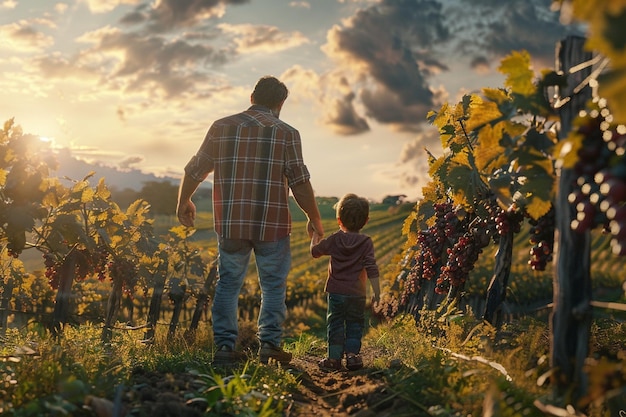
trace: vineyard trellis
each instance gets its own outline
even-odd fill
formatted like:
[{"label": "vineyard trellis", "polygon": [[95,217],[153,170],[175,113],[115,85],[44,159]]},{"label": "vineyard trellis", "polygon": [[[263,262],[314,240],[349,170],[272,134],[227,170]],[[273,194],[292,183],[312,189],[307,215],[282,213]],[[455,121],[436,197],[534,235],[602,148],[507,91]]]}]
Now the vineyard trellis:
[{"label": "vineyard trellis", "polygon": [[[444,153],[438,158],[428,151],[431,182],[423,188],[423,197],[403,227],[408,241],[402,268],[394,286],[400,292],[399,311],[419,316],[422,310],[436,310],[445,316],[474,301],[463,300],[466,282],[480,254],[492,243],[497,245],[493,272],[479,316],[499,328],[502,322],[513,257],[514,235],[521,231],[524,222],[529,222],[529,268],[540,272],[552,263],[554,271],[551,323],[551,363],[555,397],[564,405],[580,403],[588,389],[585,365],[589,348],[592,306],[616,307],[616,303],[601,303],[592,300],[591,269],[591,229],[602,227],[609,233],[613,254],[626,255],[625,213],[626,191],[626,128],[612,118],[607,101],[598,96],[596,85],[609,60],[586,50],[586,38],[572,36],[562,41],[557,48],[557,70],[544,72],[541,79],[534,81],[529,56],[524,52],[515,52],[501,61],[500,69],[506,76],[504,89],[483,89],[482,93],[465,96],[456,106],[445,105],[438,111],[429,113],[429,121],[438,128]],[[378,308],[387,315],[396,308],[389,301]],[[592,152],[594,160],[585,160],[585,152]],[[556,92],[554,99],[547,96],[550,91]]]}]

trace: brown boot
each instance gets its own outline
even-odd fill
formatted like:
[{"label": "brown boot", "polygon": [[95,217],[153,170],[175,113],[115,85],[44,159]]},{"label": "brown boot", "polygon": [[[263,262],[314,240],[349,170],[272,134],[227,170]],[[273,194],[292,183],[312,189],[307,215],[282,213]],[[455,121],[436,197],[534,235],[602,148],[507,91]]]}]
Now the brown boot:
[{"label": "brown boot", "polygon": [[283,350],[282,348],[276,346],[271,343],[267,342],[262,342],[259,351],[259,356],[260,362],[266,364],[272,360],[279,363],[283,365],[289,364],[292,358],[292,354]]}]

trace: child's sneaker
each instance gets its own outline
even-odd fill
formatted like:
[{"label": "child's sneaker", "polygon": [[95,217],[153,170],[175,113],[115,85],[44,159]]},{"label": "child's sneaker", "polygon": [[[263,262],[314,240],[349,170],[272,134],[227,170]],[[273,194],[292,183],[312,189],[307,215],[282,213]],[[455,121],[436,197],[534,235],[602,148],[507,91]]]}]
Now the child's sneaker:
[{"label": "child's sneaker", "polygon": [[347,353],[346,358],[346,367],[347,369],[352,371],[357,370],[363,368],[363,362],[361,357],[357,354],[351,353]]},{"label": "child's sneaker", "polygon": [[328,371],[340,371],[342,368],[342,363],[340,359],[325,358],[318,362],[318,366],[323,370]]},{"label": "child's sneaker", "polygon": [[292,354],[283,350],[283,349],[272,344],[268,342],[262,342],[259,351],[259,359],[261,363],[267,364],[271,360],[278,362],[283,365],[289,364],[292,359]]}]

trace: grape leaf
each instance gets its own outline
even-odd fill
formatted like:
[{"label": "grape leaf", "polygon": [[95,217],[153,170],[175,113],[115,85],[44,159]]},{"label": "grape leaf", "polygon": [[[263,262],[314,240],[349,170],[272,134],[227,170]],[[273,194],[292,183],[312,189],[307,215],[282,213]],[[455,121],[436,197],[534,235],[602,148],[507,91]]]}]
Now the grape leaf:
[{"label": "grape leaf", "polygon": [[459,164],[454,166],[450,169],[445,181],[445,182],[451,189],[454,195],[454,203],[466,206],[473,203],[474,200],[477,196],[477,192],[480,186],[479,185],[482,181],[478,175],[476,170],[466,165]]},{"label": "grape leaf", "polygon": [[513,201],[513,195],[511,191],[512,177],[509,173],[501,173],[501,175],[489,178],[488,182],[491,189],[494,193],[498,201],[502,203],[503,206],[507,207],[511,205]]},{"label": "grape leaf", "polygon": [[558,142],[554,149],[553,154],[557,161],[557,165],[563,168],[573,168],[579,159],[578,154],[578,150],[582,148],[582,141],[584,140],[584,136],[577,133],[571,132],[567,139]]},{"label": "grape leaf", "polygon": [[514,51],[502,60],[498,70],[506,76],[504,84],[511,89],[512,93],[528,96],[534,94],[536,87],[532,82],[534,74],[530,66],[530,56],[527,51]]},{"label": "grape leaf", "polygon": [[548,212],[552,206],[551,200],[546,200],[542,198],[538,197],[531,197],[529,203],[528,201],[525,208],[527,214],[533,219],[537,220]]},{"label": "grape leaf", "polygon": [[505,89],[497,88],[499,89],[491,88],[483,88],[482,91],[484,96],[489,100],[498,104],[501,104],[510,100],[510,98]]},{"label": "grape leaf", "polygon": [[486,125],[479,131],[477,144],[474,153],[477,168],[482,172],[488,171],[490,165],[498,167],[504,164],[505,150],[499,144],[501,136],[502,138],[503,124],[499,122],[496,126]]},{"label": "grape leaf", "polygon": [[483,101],[479,96],[474,96],[470,107],[471,111],[465,124],[466,131],[471,131],[479,129],[482,125],[496,121],[502,117],[502,114],[499,109],[497,103],[490,101]]}]

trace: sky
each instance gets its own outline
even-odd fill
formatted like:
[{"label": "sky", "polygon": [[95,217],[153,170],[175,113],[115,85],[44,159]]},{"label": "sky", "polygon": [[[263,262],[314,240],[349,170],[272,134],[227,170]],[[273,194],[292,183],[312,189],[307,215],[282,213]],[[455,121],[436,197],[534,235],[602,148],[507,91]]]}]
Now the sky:
[{"label": "sky", "polygon": [[376,200],[400,193],[415,201],[428,180],[425,147],[436,155],[442,152],[435,128],[427,123],[426,113],[485,87],[503,87],[503,79],[497,69],[501,58],[514,51],[525,50],[532,56],[534,70],[554,67],[555,44],[569,34],[581,34],[580,29],[559,23],[559,13],[551,11],[549,0],[69,0],[0,0],[0,122],[13,118],[27,133],[37,134],[53,146],[89,162],[180,179],[185,164],[197,150],[212,121],[249,108],[251,91],[259,77],[273,75],[284,81],[291,92],[279,117],[301,133],[304,158],[317,196],[338,196],[351,192]]}]

